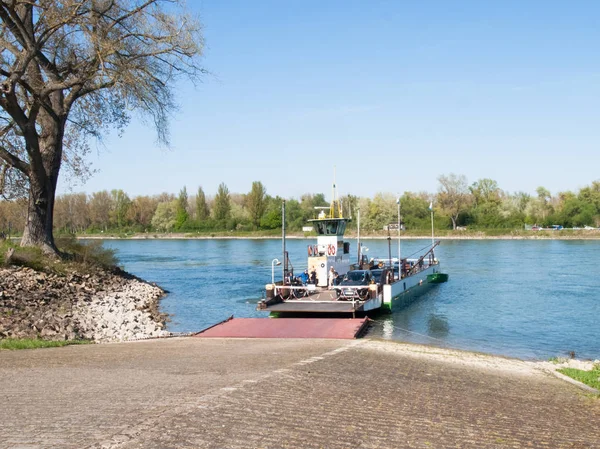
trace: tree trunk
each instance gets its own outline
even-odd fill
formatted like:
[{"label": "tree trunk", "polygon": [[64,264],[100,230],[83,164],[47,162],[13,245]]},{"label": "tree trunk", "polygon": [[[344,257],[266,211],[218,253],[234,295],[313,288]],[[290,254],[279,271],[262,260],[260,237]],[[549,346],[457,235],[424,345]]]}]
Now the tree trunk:
[{"label": "tree trunk", "polygon": [[45,181],[32,173],[30,180],[28,207],[28,214],[24,233],[21,242],[21,246],[35,246],[41,248],[43,253],[51,255],[58,255],[58,251],[55,245],[53,234],[53,212],[57,179],[50,179],[53,177],[45,177]]},{"label": "tree trunk", "polygon": [[457,226],[457,218],[459,217],[451,216],[451,218],[453,226],[453,230],[456,230]]},{"label": "tree trunk", "polygon": [[53,234],[53,220],[55,196],[62,155],[62,150],[64,131],[64,122],[58,123],[47,119],[43,126],[43,131],[39,141],[41,158],[33,159],[28,175],[29,184],[28,214],[25,229],[21,242],[21,246],[33,246],[41,248],[42,253],[53,256],[61,256],[55,244]]}]

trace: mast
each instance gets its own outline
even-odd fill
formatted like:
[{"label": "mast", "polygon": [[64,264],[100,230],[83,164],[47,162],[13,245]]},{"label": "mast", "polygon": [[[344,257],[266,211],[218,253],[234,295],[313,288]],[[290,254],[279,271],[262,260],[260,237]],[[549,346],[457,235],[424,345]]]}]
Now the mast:
[{"label": "mast", "polygon": [[332,187],[332,200],[330,204],[330,209],[329,218],[343,218],[341,204],[338,197],[337,193],[336,180],[336,168],[334,165],[334,179]]},{"label": "mast", "polygon": [[432,240],[432,248],[433,250],[434,242],[434,224],[433,207],[433,203],[431,200],[429,207],[429,208],[431,212],[431,222]]},{"label": "mast", "polygon": [[282,205],[282,247],[283,257],[282,272],[282,276],[283,284],[285,284],[285,277],[287,269],[286,246],[285,220],[285,200],[283,200]]},{"label": "mast", "polygon": [[389,267],[393,267],[391,253],[391,236],[389,228],[389,225],[388,227],[388,247]]},{"label": "mast", "polygon": [[398,251],[399,269],[400,271],[401,261],[401,249],[400,228],[401,224],[400,209],[400,195],[398,195],[397,201],[398,221]]},{"label": "mast", "polygon": [[358,259],[358,263],[360,266],[362,254],[361,253],[360,234],[360,206],[357,210],[357,242],[358,247],[357,249]]}]

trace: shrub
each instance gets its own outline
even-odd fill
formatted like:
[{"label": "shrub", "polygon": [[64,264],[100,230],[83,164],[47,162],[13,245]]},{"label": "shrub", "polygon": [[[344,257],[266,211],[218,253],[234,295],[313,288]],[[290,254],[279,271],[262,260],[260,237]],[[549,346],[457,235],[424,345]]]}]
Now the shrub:
[{"label": "shrub", "polygon": [[107,268],[113,268],[117,265],[116,250],[104,248],[100,240],[94,240],[87,242],[78,241],[74,236],[62,238],[57,240],[57,247],[70,258],[84,265],[98,265]]}]

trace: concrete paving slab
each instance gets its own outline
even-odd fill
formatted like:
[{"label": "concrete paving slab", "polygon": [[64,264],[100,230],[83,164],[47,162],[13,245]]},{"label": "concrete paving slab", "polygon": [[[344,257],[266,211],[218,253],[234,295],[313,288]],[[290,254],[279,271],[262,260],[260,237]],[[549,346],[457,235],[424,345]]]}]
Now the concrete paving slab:
[{"label": "concrete paving slab", "polygon": [[4,405],[0,430],[0,447],[71,448],[472,448],[600,448],[600,400],[521,361],[372,340],[214,339],[181,338],[131,343],[72,347],[29,351],[0,351],[0,399]]}]

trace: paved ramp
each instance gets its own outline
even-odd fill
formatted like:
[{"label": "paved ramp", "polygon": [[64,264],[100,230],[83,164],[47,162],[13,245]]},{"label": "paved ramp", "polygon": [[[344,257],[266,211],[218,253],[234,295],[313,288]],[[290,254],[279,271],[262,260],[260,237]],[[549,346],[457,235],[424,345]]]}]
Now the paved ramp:
[{"label": "paved ramp", "polygon": [[351,318],[279,318],[275,319],[265,318],[231,318],[223,322],[199,332],[193,336],[204,338],[218,337],[237,338],[317,338],[350,339],[358,338],[368,324],[368,318],[355,319]]}]

